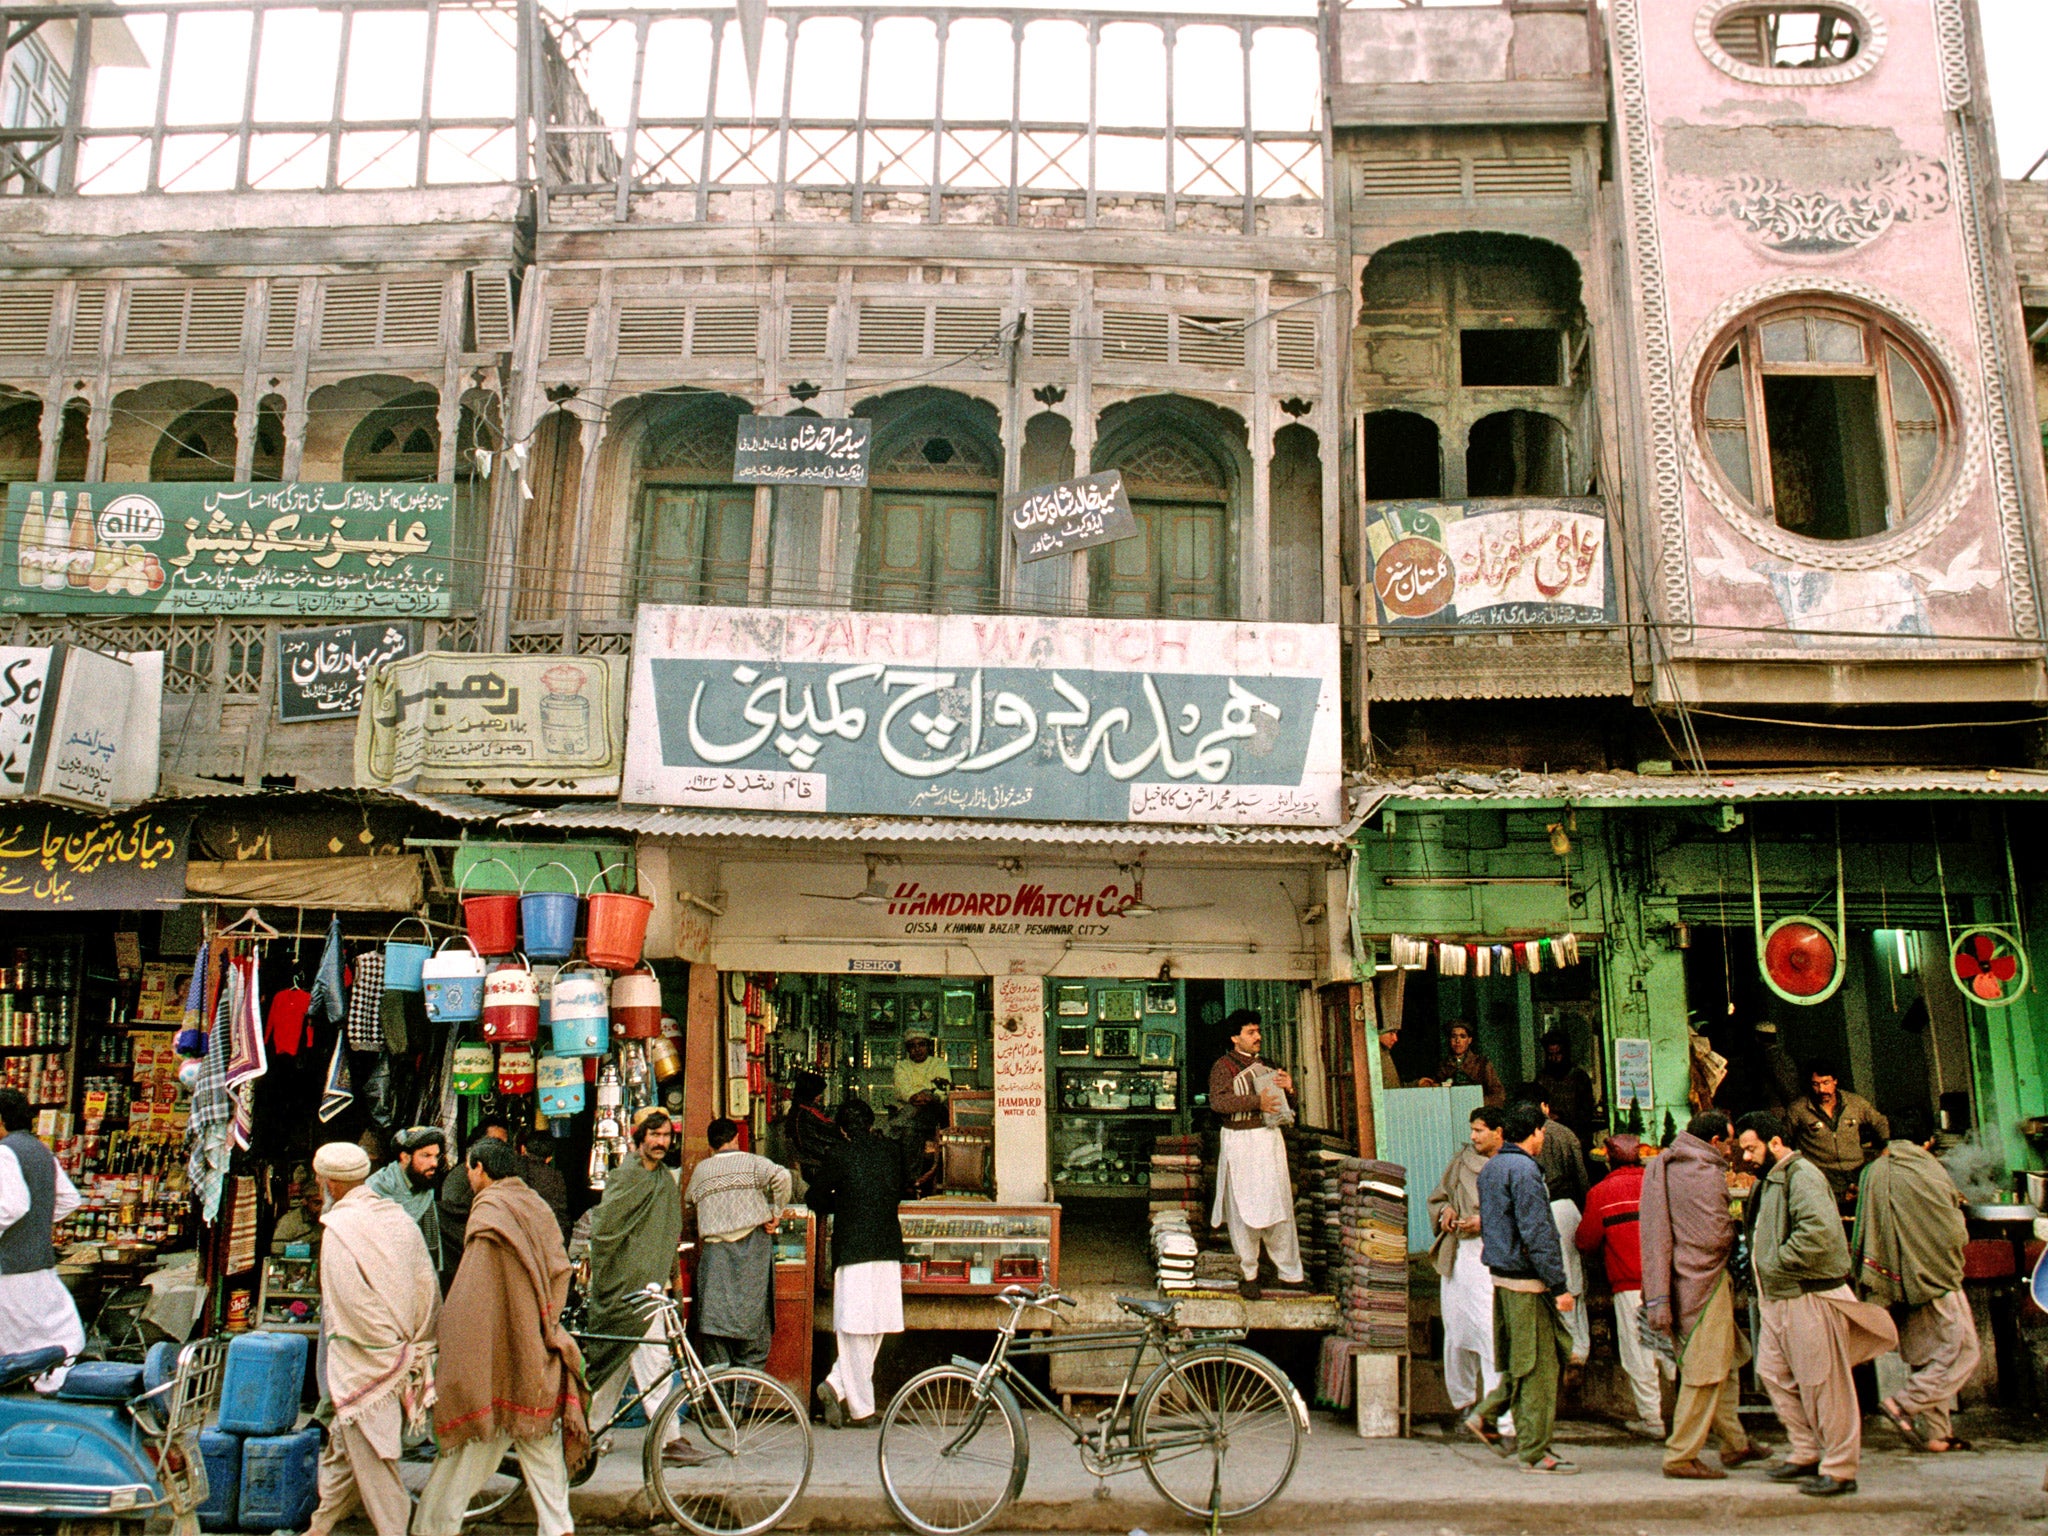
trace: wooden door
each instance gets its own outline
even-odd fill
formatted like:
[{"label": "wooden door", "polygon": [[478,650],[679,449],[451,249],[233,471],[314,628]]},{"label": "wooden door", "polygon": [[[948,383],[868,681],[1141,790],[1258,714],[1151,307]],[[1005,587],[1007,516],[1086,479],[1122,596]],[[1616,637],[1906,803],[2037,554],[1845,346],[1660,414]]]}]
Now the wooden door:
[{"label": "wooden door", "polygon": [[1091,609],[1097,613],[1150,617],[1218,618],[1227,616],[1226,585],[1225,508],[1221,503],[1195,502],[1133,501],[1133,512],[1139,530],[1136,536],[1098,547],[1091,565],[1090,586]]},{"label": "wooden door", "polygon": [[997,506],[993,496],[877,490],[873,493],[862,543],[860,574],[855,595],[861,606],[896,611],[989,611],[994,605],[996,590]]},{"label": "wooden door", "polygon": [[637,588],[643,601],[697,604],[745,605],[749,597],[754,495],[749,487],[650,486],[643,495]]}]

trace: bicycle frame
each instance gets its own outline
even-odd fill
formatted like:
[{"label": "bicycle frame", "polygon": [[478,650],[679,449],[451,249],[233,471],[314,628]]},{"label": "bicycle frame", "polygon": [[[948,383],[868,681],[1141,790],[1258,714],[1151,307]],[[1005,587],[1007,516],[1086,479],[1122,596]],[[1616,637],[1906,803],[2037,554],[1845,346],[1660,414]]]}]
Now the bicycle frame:
[{"label": "bicycle frame", "polygon": [[[710,1373],[692,1347],[682,1320],[682,1305],[674,1298],[651,1287],[643,1294],[642,1309],[661,1323],[674,1372],[681,1376],[681,1387],[697,1398],[707,1398],[714,1404],[723,1429],[738,1433],[728,1406],[718,1393],[708,1392]],[[666,1380],[653,1387],[641,1388],[635,1379],[630,1396],[622,1391],[618,1406],[604,1425],[589,1428],[593,1441],[612,1430],[632,1408],[645,1404],[649,1415],[665,1398]],[[650,1342],[645,1335],[627,1336],[581,1332],[572,1335],[580,1345],[592,1342],[631,1344],[642,1348]],[[625,1369],[631,1370],[630,1357]],[[665,1394],[655,1398],[658,1390]]]}]

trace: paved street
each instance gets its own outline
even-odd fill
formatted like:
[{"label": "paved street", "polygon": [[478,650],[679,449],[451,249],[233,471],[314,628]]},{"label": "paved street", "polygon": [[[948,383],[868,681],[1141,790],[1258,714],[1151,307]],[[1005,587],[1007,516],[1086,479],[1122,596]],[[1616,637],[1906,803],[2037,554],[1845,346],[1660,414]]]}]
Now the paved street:
[{"label": "paved street", "polygon": [[[1873,1427],[1857,1495],[1828,1505],[1768,1482],[1752,1469],[1720,1483],[1677,1482],[1662,1478],[1656,1448],[1589,1424],[1566,1425],[1560,1437],[1583,1472],[1566,1479],[1527,1477],[1482,1449],[1444,1441],[1430,1428],[1411,1441],[1364,1441],[1331,1415],[1317,1414],[1298,1470],[1282,1500],[1238,1530],[1488,1536],[1492,1533],[1547,1532],[1653,1536],[1696,1531],[1931,1533],[2037,1531],[2048,1510],[2040,1479],[2048,1448],[1978,1439],[1985,1451],[1936,1458],[1891,1450],[1892,1436]],[[1198,1528],[1170,1510],[1138,1472],[1101,1484],[1086,1475],[1049,1420],[1033,1415],[1033,1460],[1024,1495],[1000,1528],[1004,1531],[1174,1532]],[[790,1529],[880,1532],[897,1529],[879,1491],[873,1432],[818,1430],[813,1477]],[[622,1434],[600,1471],[574,1498],[579,1529],[632,1528],[651,1523],[638,1481],[638,1434]],[[507,1529],[520,1528],[521,1505]]]}]

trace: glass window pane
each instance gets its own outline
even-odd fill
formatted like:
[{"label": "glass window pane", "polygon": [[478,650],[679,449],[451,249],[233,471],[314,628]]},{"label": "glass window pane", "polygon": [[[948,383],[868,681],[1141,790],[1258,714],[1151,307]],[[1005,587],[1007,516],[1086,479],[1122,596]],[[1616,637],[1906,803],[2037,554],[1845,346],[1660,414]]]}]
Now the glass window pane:
[{"label": "glass window pane", "polygon": [[1763,358],[1765,362],[1802,362],[1810,360],[1805,318],[1797,316],[1765,322],[1761,327]]},{"label": "glass window pane", "polygon": [[1893,413],[1895,422],[1933,425],[1938,418],[1931,396],[1917,368],[1897,347],[1887,347]]},{"label": "glass window pane", "polygon": [[1816,344],[1816,359],[1821,362],[1862,364],[1866,361],[1864,328],[1858,324],[1833,318],[1813,317],[1810,322]]},{"label": "glass window pane", "polygon": [[1746,500],[1755,500],[1746,430],[1713,428],[1707,434],[1710,447],[1717,463],[1739,494]]},{"label": "glass window pane", "polygon": [[1745,401],[1739,348],[1732,348],[1717,370],[1709,387],[1706,404],[1706,414],[1710,419],[1718,421],[1742,421],[1746,419]]},{"label": "glass window pane", "polygon": [[1931,476],[1939,448],[1939,436],[1933,424],[1919,425],[1900,423],[1897,432],[1900,480],[1903,497],[1909,512]]}]

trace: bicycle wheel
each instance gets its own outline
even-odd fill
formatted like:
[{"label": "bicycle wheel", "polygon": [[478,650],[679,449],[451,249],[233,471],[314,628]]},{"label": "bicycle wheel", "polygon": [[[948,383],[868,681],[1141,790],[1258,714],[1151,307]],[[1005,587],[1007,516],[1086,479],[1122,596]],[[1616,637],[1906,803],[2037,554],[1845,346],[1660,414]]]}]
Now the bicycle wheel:
[{"label": "bicycle wheel", "polygon": [[1220,1520],[1246,1517],[1271,1501],[1288,1484],[1298,1458],[1301,1435],[1292,1386],[1278,1368],[1259,1354],[1230,1345],[1192,1350],[1163,1363],[1143,1385],[1133,1411],[1132,1444],[1141,1451],[1145,1471],[1159,1493],[1182,1511],[1207,1520],[1214,1505]]},{"label": "bicycle wheel", "polygon": [[899,1519],[922,1536],[966,1536],[987,1526],[1022,1490],[1028,1469],[1030,1440],[1015,1395],[999,1383],[988,1392],[977,1394],[975,1372],[945,1365],[921,1373],[905,1385],[888,1404],[881,1426],[878,1455],[885,1496]]},{"label": "bicycle wheel", "polygon": [[[753,1536],[771,1529],[786,1516],[807,1485],[814,1452],[805,1406],[785,1385],[761,1371],[726,1367],[694,1384],[687,1381],[672,1391],[652,1416],[643,1449],[643,1471],[647,1487],[670,1518],[697,1536]],[[702,1459],[694,1465],[679,1465],[663,1460],[663,1446],[673,1437]],[[688,1407],[687,1429],[681,1416]]]}]

